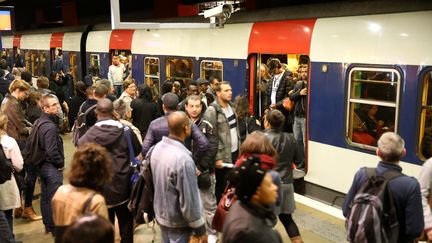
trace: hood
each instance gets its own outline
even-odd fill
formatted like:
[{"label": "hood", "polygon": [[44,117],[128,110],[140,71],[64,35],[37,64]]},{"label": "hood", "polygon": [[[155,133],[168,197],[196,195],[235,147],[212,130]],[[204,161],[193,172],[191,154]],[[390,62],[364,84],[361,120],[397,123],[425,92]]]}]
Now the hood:
[{"label": "hood", "polygon": [[87,134],[88,139],[95,143],[108,148],[118,144],[121,139],[122,139],[123,135],[124,128],[122,126],[121,128],[117,126],[103,124],[105,125],[100,125],[102,126],[96,125],[92,126],[92,128],[88,130],[86,136]]}]

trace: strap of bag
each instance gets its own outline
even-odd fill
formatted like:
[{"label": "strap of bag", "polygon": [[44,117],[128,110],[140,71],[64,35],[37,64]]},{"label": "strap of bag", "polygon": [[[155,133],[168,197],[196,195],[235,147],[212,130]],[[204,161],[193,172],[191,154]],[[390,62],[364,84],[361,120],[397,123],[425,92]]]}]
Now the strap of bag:
[{"label": "strap of bag", "polygon": [[128,146],[128,148],[130,159],[134,165],[138,165],[139,164],[135,164],[133,158],[135,157],[132,144],[131,137],[131,128],[128,126],[124,126],[124,135],[126,138]]},{"label": "strap of bag", "polygon": [[85,202],[83,206],[82,213],[83,214],[89,213],[90,212],[90,208],[93,197],[97,194],[95,193],[93,193]]},{"label": "strap of bag", "polygon": [[[380,175],[382,176],[386,179],[385,180],[389,181],[393,179],[403,175],[401,172],[393,170],[389,170]],[[366,168],[366,171],[368,178],[372,177],[377,175],[376,168]]]}]

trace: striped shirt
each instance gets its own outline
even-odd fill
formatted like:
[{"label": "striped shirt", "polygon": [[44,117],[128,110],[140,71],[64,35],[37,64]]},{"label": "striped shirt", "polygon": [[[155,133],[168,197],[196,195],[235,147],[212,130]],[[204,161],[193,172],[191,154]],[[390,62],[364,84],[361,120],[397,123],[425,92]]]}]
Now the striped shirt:
[{"label": "striped shirt", "polygon": [[235,115],[231,107],[231,106],[228,105],[226,108],[222,108],[223,111],[228,121],[230,127],[231,143],[231,152],[235,152],[238,150],[239,146],[238,136],[237,131],[237,120]]}]

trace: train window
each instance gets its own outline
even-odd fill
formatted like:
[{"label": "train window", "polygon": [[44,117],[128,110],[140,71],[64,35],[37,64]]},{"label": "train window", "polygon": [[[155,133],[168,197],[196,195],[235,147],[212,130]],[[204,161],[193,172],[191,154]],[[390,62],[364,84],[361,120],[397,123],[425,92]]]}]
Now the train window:
[{"label": "train window", "polygon": [[381,68],[352,68],[349,74],[349,90],[347,120],[347,136],[348,140],[352,145],[372,149],[375,147],[378,140],[382,134],[388,131],[395,131],[397,124],[400,82],[400,74],[397,70]]},{"label": "train window", "polygon": [[26,69],[27,70],[32,70],[30,69],[31,67],[31,51],[28,50],[24,52],[24,66]]},{"label": "train window", "polygon": [[47,76],[46,71],[46,55],[44,51],[40,51],[39,54],[39,73],[36,75],[41,76]]},{"label": "train window", "polygon": [[223,64],[221,61],[217,61],[203,60],[201,63],[201,73],[200,77],[209,80],[210,77],[213,76],[219,77],[222,81],[223,79]]},{"label": "train window", "polygon": [[429,159],[432,155],[432,71],[430,71],[425,73],[421,80],[423,84],[423,91],[421,103],[421,109],[419,139],[419,149],[418,153],[422,159]]},{"label": "train window", "polygon": [[151,88],[153,97],[153,100],[157,100],[159,96],[160,90],[160,65],[159,58],[155,57],[147,57],[144,59],[145,79],[146,85],[147,85]]},{"label": "train window", "polygon": [[186,86],[190,80],[193,80],[193,66],[192,59],[190,58],[167,58],[166,61],[166,73],[167,79],[171,79],[180,82],[182,87]]},{"label": "train window", "polygon": [[95,66],[99,68],[100,68],[100,55],[98,54],[90,54],[90,64],[91,66]]}]

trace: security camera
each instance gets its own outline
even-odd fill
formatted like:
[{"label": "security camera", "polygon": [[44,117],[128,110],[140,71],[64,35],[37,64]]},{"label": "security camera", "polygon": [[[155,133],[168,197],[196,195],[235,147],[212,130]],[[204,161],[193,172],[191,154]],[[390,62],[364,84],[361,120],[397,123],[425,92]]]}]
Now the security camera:
[{"label": "security camera", "polygon": [[224,4],[204,11],[204,17],[206,18],[210,18],[210,23],[215,25],[217,27],[223,27],[223,26],[226,21],[226,19],[230,18],[230,17],[234,10],[232,5],[228,4]]}]

